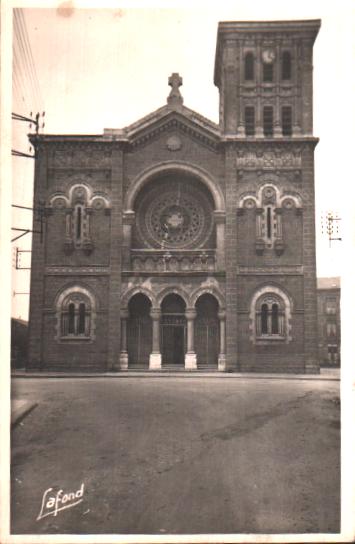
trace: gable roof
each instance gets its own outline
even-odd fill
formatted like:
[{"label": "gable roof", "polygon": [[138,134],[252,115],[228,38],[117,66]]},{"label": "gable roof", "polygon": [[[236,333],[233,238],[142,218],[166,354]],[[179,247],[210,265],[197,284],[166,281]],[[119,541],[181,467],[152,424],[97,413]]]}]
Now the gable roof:
[{"label": "gable roof", "polygon": [[104,129],[104,136],[137,144],[142,138],[146,140],[158,130],[161,132],[165,127],[168,128],[172,125],[179,126],[188,132],[192,132],[201,139],[203,139],[214,146],[220,141],[220,133],[219,126],[210,120],[193,110],[182,105],[173,105],[167,104],[162,107],[154,111],[122,129]]}]

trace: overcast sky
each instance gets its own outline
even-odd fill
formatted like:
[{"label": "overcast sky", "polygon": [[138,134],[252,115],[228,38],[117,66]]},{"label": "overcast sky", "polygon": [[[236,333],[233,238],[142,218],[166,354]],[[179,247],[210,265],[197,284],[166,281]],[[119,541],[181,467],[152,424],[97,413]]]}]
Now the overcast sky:
[{"label": "overcast sky", "polygon": [[[175,8],[165,9],[154,7],[152,2],[145,2],[150,8],[143,9],[126,8],[122,2],[114,2],[116,9],[73,9],[71,2],[65,2],[57,9],[37,9],[29,2],[22,2],[28,34],[43,102],[37,106],[46,110],[46,133],[72,133],[101,134],[104,128],[125,126],[163,105],[170,90],[166,81],[172,72],[179,72],[183,79],[182,93],[185,105],[218,122],[218,91],[213,82],[214,57],[218,22],[224,20],[268,20],[321,18],[322,25],[314,47],[314,135],[321,138],[316,150],[316,192],[318,245],[317,250],[318,276],[338,275],[341,271],[340,243],[334,243],[332,249],[328,250],[328,241],[320,233],[320,214],[329,209],[344,214],[344,206],[349,200],[344,197],[354,176],[349,173],[349,165],[354,151],[353,128],[355,25],[354,2],[345,0],[334,2],[316,0],[291,2],[273,0],[221,1],[199,5],[195,2],[175,2]],[[30,199],[28,171],[17,158],[16,194],[22,201]],[[16,303],[22,307],[26,304],[24,299]],[[48,0],[44,5],[52,6]],[[101,1],[100,6],[108,5]]]}]

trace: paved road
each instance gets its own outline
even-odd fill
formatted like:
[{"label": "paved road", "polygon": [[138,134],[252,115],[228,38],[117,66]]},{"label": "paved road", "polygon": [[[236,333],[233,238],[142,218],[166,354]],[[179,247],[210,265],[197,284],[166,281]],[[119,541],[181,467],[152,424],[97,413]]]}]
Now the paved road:
[{"label": "paved road", "polygon": [[[329,381],[196,378],[137,378],[119,379],[100,378],[94,379],[13,379],[13,398],[36,400],[39,405],[13,430],[12,445],[12,508],[14,533],[264,533],[339,532],[340,479],[339,382]],[[43,494],[48,488],[65,493],[78,490],[84,482],[83,500],[79,504],[37,521]]]}]

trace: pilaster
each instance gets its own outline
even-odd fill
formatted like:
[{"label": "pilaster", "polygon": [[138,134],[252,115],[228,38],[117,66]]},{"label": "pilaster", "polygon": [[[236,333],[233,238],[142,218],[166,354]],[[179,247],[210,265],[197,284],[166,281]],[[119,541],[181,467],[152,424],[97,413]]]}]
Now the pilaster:
[{"label": "pilaster", "polygon": [[[39,234],[33,232],[32,241],[30,295],[29,330],[28,357],[27,368],[32,369],[42,369],[43,329],[43,321],[45,278],[45,260],[47,239],[46,234],[46,229],[44,226],[42,242]],[[48,152],[47,147],[39,143],[36,147],[36,156],[34,182],[34,194],[33,207],[36,208],[45,202],[47,184]],[[33,213],[33,230],[38,231],[38,223],[36,220],[36,212]]]},{"label": "pilaster", "polygon": [[112,183],[111,196],[112,205],[110,237],[111,241],[110,248],[110,268],[109,291],[108,339],[108,353],[107,370],[116,369],[119,363],[117,361],[120,352],[121,332],[120,322],[121,286],[121,261],[122,257],[121,253],[122,241],[122,195],[124,162],[124,158],[122,146],[118,143],[113,143],[112,147],[111,168]]}]

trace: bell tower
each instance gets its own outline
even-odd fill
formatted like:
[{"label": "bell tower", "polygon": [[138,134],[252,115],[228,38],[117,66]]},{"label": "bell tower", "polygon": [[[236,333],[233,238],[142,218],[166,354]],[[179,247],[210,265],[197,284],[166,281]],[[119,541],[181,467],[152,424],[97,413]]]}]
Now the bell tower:
[{"label": "bell tower", "polygon": [[320,26],[320,20],[307,20],[301,21],[235,22],[220,22],[218,29],[214,81],[220,92],[220,128],[225,135],[236,135],[240,138],[267,138],[290,137],[303,135],[308,136],[312,135],[312,48]]},{"label": "bell tower", "polygon": [[314,149],[318,141],[313,135],[312,111],[313,107],[313,45],[320,27],[320,20],[220,22],[218,29],[214,81],[219,90],[220,100],[219,125],[224,152],[226,207],[226,235],[225,254],[229,256],[225,263],[226,281],[226,338],[227,368],[242,371],[319,372],[317,349],[317,330],[314,177]]}]

